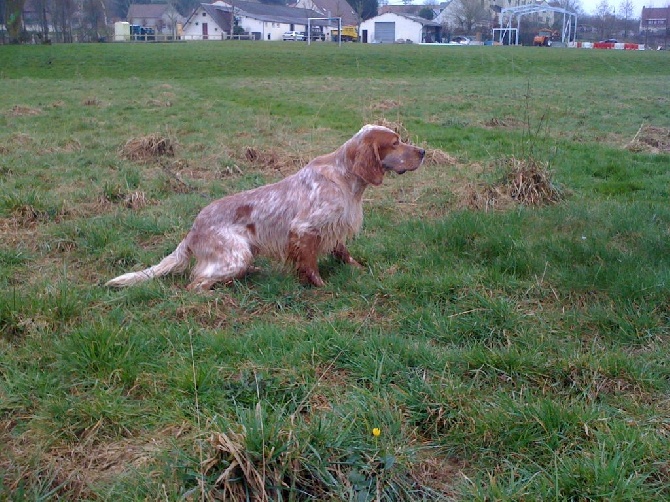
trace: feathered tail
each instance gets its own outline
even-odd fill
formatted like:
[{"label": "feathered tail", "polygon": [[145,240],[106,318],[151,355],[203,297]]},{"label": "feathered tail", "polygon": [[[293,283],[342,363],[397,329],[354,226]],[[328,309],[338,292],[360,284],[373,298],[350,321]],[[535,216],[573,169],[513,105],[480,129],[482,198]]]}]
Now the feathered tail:
[{"label": "feathered tail", "polygon": [[171,254],[167,256],[158,264],[141,271],[126,273],[108,281],[105,285],[112,287],[122,287],[129,286],[152,279],[152,278],[162,276],[172,272],[180,272],[186,269],[189,263],[190,256],[190,252],[186,244],[186,240],[183,240]]}]

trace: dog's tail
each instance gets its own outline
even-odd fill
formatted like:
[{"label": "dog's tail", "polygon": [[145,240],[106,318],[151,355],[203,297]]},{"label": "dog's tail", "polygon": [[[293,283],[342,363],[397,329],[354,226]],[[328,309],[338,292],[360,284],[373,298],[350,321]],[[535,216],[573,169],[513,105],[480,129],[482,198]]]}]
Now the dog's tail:
[{"label": "dog's tail", "polygon": [[158,264],[141,271],[127,273],[110,280],[104,285],[112,287],[122,287],[129,286],[152,279],[152,278],[162,276],[172,272],[180,272],[186,269],[189,264],[191,253],[184,239],[171,254],[167,256]]}]

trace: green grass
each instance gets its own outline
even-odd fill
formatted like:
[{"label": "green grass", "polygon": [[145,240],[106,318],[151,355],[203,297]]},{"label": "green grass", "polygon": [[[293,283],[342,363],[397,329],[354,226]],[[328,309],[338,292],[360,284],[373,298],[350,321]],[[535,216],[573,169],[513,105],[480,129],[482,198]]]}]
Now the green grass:
[{"label": "green grass", "polygon": [[[669,408],[670,156],[665,152],[626,149],[643,125],[670,130],[667,51],[628,52],[498,47],[446,47],[257,43],[105,44],[4,47],[0,50],[0,443],[0,499],[123,499],[426,500],[660,500],[669,498]],[[183,289],[189,278],[177,275],[116,292],[101,285],[121,272],[155,263],[180,241],[200,208],[213,198],[280,179],[316,155],[335,149],[364,123],[383,119],[403,125],[412,141],[450,154],[454,161],[427,165],[366,192],[364,231],[349,247],[366,268],[361,274],[325,257],[320,264],[326,287],[309,289],[268,261],[261,260],[262,271],[207,294],[193,295]],[[564,197],[558,204],[536,207],[500,203],[494,212],[471,208],[467,194],[499,184],[509,157],[544,162]],[[176,156],[149,163],[130,162],[121,152],[128,139],[159,133],[175,142]],[[273,162],[250,162],[244,154],[249,147]]]}]

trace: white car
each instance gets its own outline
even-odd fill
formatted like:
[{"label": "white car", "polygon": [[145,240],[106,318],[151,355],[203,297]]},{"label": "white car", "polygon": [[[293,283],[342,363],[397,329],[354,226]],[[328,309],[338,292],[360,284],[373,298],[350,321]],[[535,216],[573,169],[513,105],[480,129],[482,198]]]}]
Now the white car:
[{"label": "white car", "polygon": [[283,34],[282,39],[284,41],[305,41],[306,37],[304,32],[292,31],[288,31]]},{"label": "white car", "polygon": [[452,37],[451,42],[461,45],[469,45],[471,42],[470,38],[469,38],[465,36],[457,36],[453,38]]}]

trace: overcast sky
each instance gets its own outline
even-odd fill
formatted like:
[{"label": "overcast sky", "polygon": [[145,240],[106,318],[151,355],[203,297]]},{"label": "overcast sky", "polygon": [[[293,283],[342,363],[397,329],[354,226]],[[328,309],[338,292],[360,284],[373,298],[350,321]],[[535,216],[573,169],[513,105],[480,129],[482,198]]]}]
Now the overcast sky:
[{"label": "overcast sky", "polygon": [[[670,4],[670,0],[631,0],[633,7],[633,15],[635,18],[639,18],[643,7],[664,7],[668,4]],[[581,0],[581,4],[584,11],[589,14],[594,14],[598,5],[600,4],[602,0]],[[620,10],[621,0],[607,0],[611,7],[615,8],[615,12]]]},{"label": "overcast sky", "polygon": [[[650,7],[665,7],[666,5],[670,5],[670,0],[631,0],[633,7],[633,17],[638,18],[640,17],[643,6]],[[597,6],[601,3],[602,0],[577,0],[581,3],[583,11],[589,14],[595,14]],[[620,10],[620,7],[622,0],[607,0],[610,6],[614,8],[615,12]],[[428,1],[424,0],[413,0],[414,4],[438,3],[442,0],[432,0]],[[402,0],[388,0],[388,3],[394,5],[403,3]]]}]

